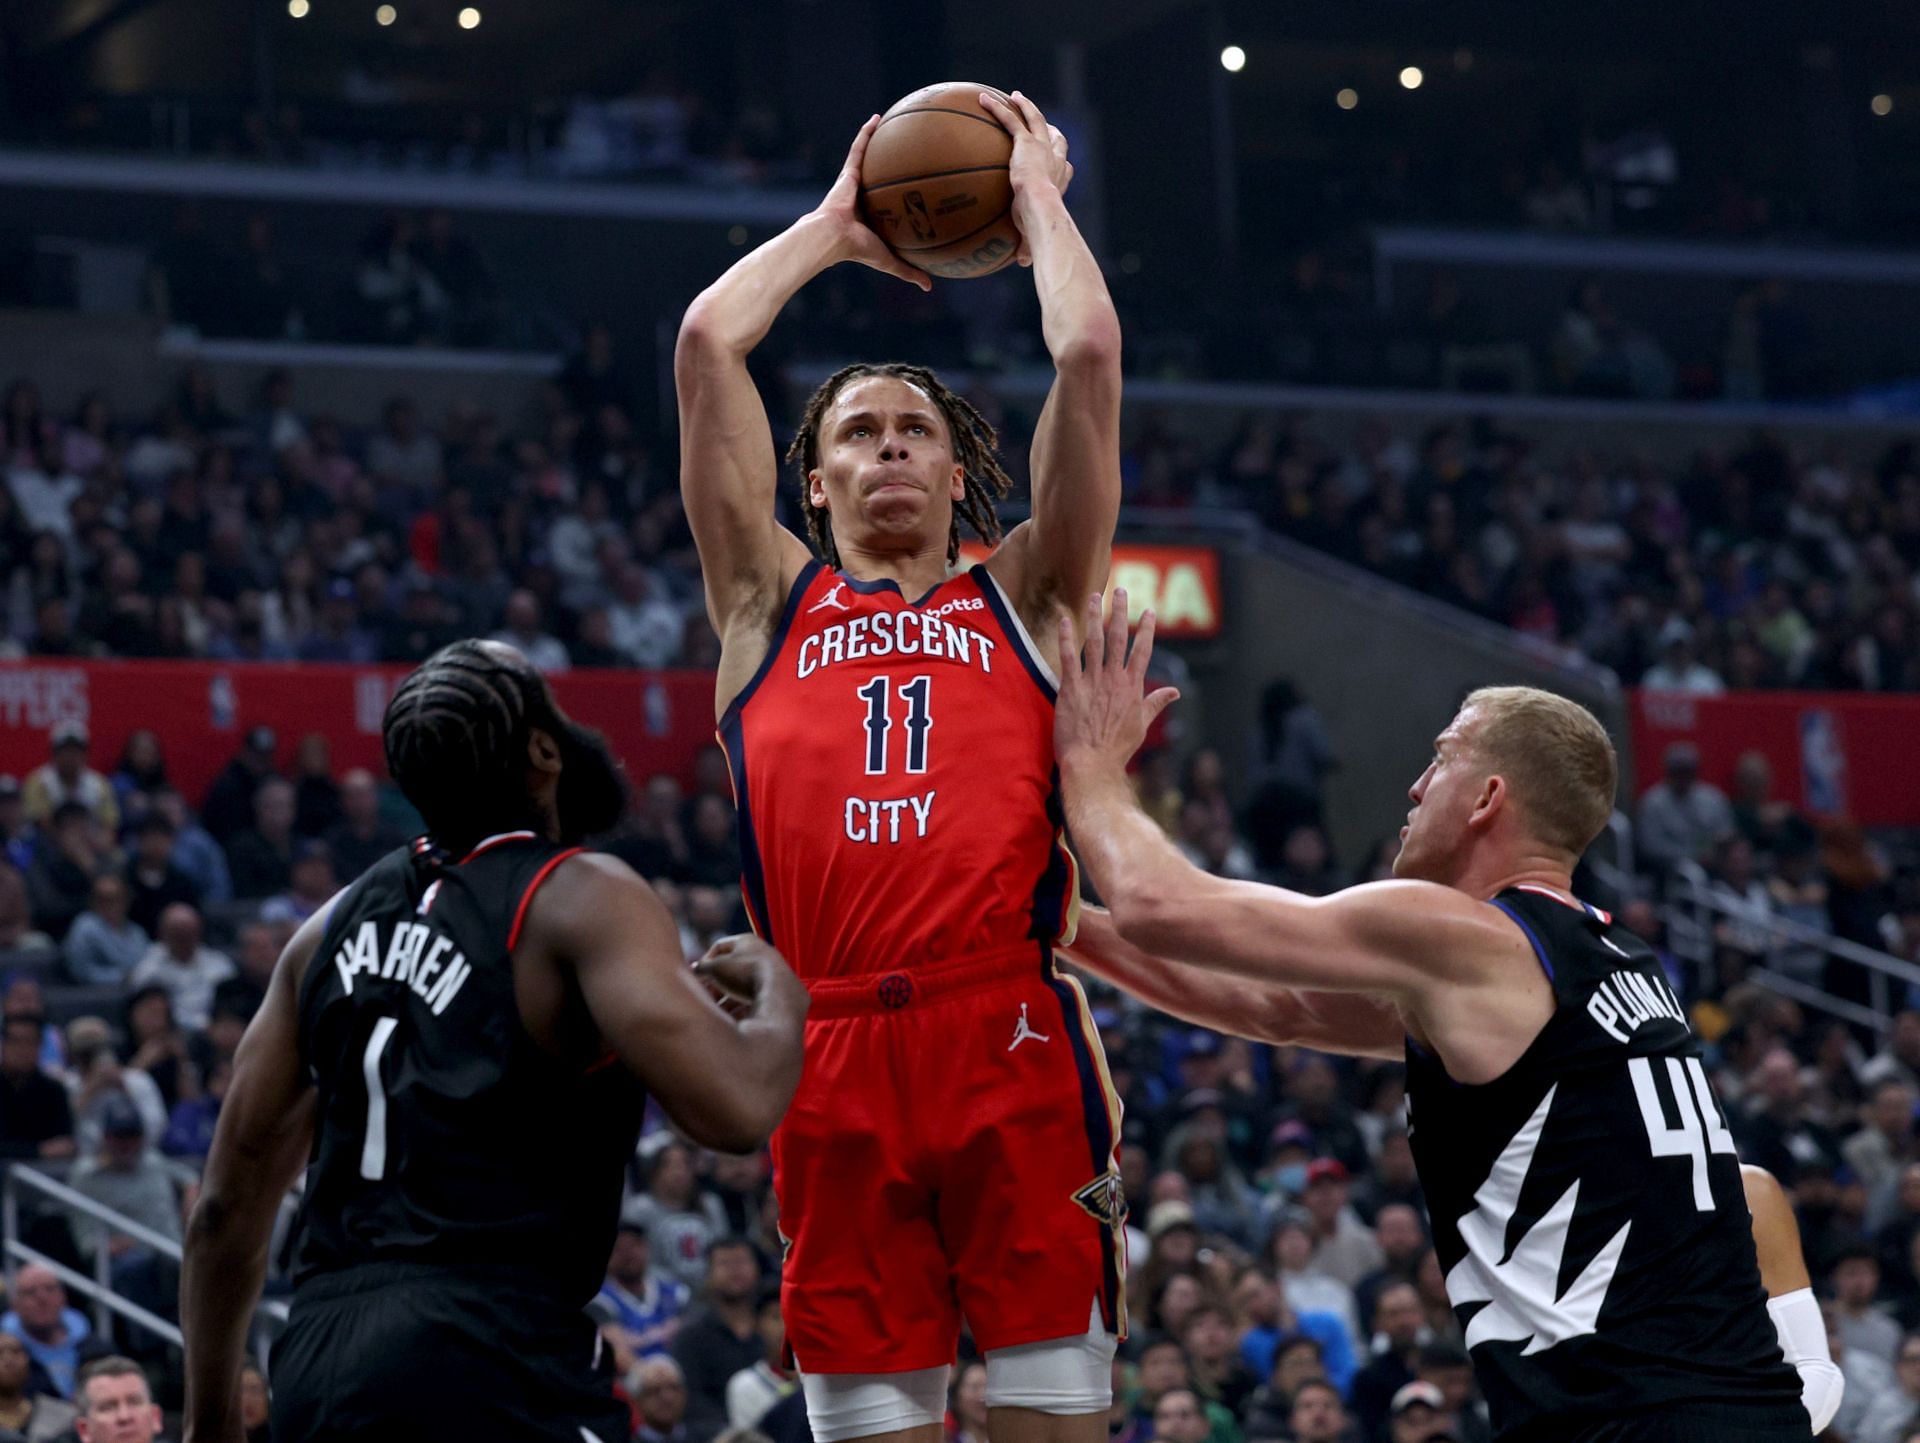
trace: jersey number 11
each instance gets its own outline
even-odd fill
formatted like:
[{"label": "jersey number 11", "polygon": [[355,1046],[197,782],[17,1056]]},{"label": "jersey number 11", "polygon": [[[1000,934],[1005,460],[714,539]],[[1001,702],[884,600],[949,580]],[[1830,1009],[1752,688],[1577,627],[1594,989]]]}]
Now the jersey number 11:
[{"label": "jersey number 11", "polygon": [[[865,773],[871,776],[886,775],[890,769],[891,754],[890,734],[895,724],[891,704],[892,677],[880,675],[858,688],[857,695],[868,704],[864,725],[865,738]],[[933,723],[930,712],[931,677],[922,675],[903,683],[898,690],[906,706],[906,773],[921,774],[927,770],[928,736]]]}]

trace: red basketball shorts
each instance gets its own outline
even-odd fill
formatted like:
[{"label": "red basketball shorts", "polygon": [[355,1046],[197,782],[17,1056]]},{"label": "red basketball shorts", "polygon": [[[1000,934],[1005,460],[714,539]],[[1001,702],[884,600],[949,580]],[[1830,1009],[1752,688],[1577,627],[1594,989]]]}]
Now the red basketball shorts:
[{"label": "red basketball shorts", "polygon": [[1121,1114],[1079,984],[1056,974],[1047,948],[1030,943],[925,969],[812,983],[803,1080],[772,1145],[781,1230],[789,1245],[782,1289],[787,1337],[802,1371],[816,1374],[897,1372],[941,1366],[954,1360],[963,1316],[982,1351],[1084,1334],[1096,1304],[1109,1329],[1124,1332],[1124,1218],[1115,1155]]}]

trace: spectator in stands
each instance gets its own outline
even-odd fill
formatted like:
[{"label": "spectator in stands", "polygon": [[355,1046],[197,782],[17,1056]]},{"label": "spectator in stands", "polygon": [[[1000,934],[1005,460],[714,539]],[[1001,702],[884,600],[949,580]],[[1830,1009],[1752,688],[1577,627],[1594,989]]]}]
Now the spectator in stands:
[{"label": "spectator in stands", "polygon": [[28,879],[34,919],[51,936],[59,940],[89,903],[93,878],[109,865],[110,858],[93,817],[80,802],[62,802],[49,823],[43,826],[39,854]]},{"label": "spectator in stands", "polygon": [[70,1404],[51,1394],[34,1391],[32,1385],[33,1360],[21,1338],[10,1332],[0,1332],[0,1431],[0,1437],[8,1432],[31,1443],[55,1443],[70,1431],[78,1411]]},{"label": "spectator in stands", "polygon": [[1843,1249],[1832,1266],[1833,1300],[1844,1345],[1892,1363],[1902,1351],[1901,1331],[1880,1301],[1881,1272],[1879,1255],[1873,1247],[1863,1243]]},{"label": "spectator in stands", "polygon": [[667,1354],[691,1295],[686,1285],[651,1263],[651,1238],[645,1227],[633,1221],[621,1222],[600,1296],[611,1306],[620,1343],[637,1359]]},{"label": "spectator in stands", "polygon": [[23,874],[30,868],[35,853],[32,824],[26,818],[23,791],[16,777],[0,773],[0,861],[6,861]]},{"label": "spectator in stands", "polygon": [[688,1316],[673,1343],[672,1354],[685,1379],[688,1393],[686,1420],[691,1443],[707,1443],[726,1426],[727,1386],[734,1375],[762,1360],[765,1346],[754,1310],[762,1273],[759,1258],[744,1240],[724,1236],[708,1245],[702,1303]]},{"label": "spectator in stands", "polygon": [[1349,1289],[1384,1263],[1385,1258],[1378,1242],[1350,1207],[1350,1175],[1346,1166],[1335,1158],[1319,1158],[1308,1166],[1304,1205],[1309,1216],[1314,1242],[1311,1263],[1313,1270],[1336,1280]]},{"label": "spectator in stands", "polygon": [[76,1123],[76,1144],[82,1157],[98,1151],[103,1137],[105,1111],[110,1104],[124,1102],[132,1105],[139,1114],[149,1142],[158,1142],[167,1124],[167,1106],[155,1081],[141,1069],[123,1064],[113,1050],[110,1025],[101,1017],[85,1016],[74,1019],[67,1027],[68,1065],[65,1078]]},{"label": "spectator in stands", "polygon": [[380,641],[375,633],[362,623],[356,588],[353,582],[343,577],[336,577],[325,584],[314,625],[295,649],[298,659],[305,662],[368,663],[377,659]]},{"label": "spectator in stands", "polygon": [[1152,1407],[1152,1437],[1157,1440],[1163,1439],[1170,1443],[1209,1443],[1212,1431],[1200,1397],[1192,1388],[1183,1385],[1167,1389],[1159,1394]]},{"label": "spectator in stands", "polygon": [[1895,1014],[1886,1041],[1875,1055],[1865,1063],[1861,1071],[1862,1082],[1871,1085],[1887,1078],[1897,1078],[1920,1092],[1920,1010],[1908,1009]]},{"label": "spectator in stands", "polygon": [[1642,856],[1661,874],[1682,860],[1698,861],[1735,827],[1732,810],[1725,793],[1699,778],[1700,752],[1691,742],[1670,743],[1663,756],[1664,777],[1639,798],[1636,821],[1638,848]]},{"label": "spectator in stands", "polygon": [[124,883],[128,893],[128,915],[136,926],[150,934],[157,929],[161,915],[171,906],[182,902],[196,907],[202,902],[202,892],[193,879],[175,861],[176,838],[174,826],[164,811],[156,810],[145,815],[135,829],[133,849],[126,863]]},{"label": "spectator in stands", "polygon": [[1254,1377],[1263,1379],[1271,1376],[1280,1344],[1293,1335],[1307,1336],[1318,1345],[1323,1372],[1346,1394],[1356,1368],[1352,1342],[1345,1322],[1337,1315],[1319,1312],[1296,1312],[1287,1303],[1274,1279],[1262,1269],[1249,1267],[1234,1285],[1233,1302],[1246,1326],[1240,1340],[1241,1358]]},{"label": "spectator in stands", "polygon": [[686,624],[682,612],[661,594],[652,573],[641,562],[630,560],[621,564],[613,581],[613,598],[607,607],[612,643],[630,666],[653,669],[670,665],[678,655]]},{"label": "spectator in stands", "polygon": [[[167,1167],[150,1148],[147,1132],[138,1110],[126,1097],[111,1097],[101,1111],[102,1140],[97,1151],[80,1162],[70,1180],[73,1187],[97,1203],[178,1244],[183,1233],[180,1200]],[[110,1259],[110,1274],[115,1291],[163,1316],[174,1315],[178,1273],[170,1258],[132,1235],[116,1232],[109,1224],[88,1222],[82,1224],[82,1247],[96,1258],[103,1250]]]},{"label": "spectator in stands", "polygon": [[1351,1394],[1356,1417],[1366,1438],[1384,1434],[1393,1398],[1405,1385],[1415,1380],[1420,1348],[1429,1338],[1417,1289],[1412,1283],[1397,1282],[1380,1289],[1372,1325],[1369,1361],[1356,1373]]},{"label": "spectator in stands", "polygon": [[72,1112],[66,1089],[40,1067],[45,1024],[41,1016],[9,1013],[0,1026],[0,1158],[57,1160],[72,1157],[76,1149]]},{"label": "spectator in stands", "polygon": [[163,1424],[162,1410],[153,1401],[148,1379],[141,1366],[122,1356],[108,1356],[94,1359],[79,1370],[75,1401],[80,1412],[75,1425],[80,1443],[155,1443]]},{"label": "spectator in stands", "polygon": [[196,1096],[184,1098],[173,1106],[159,1144],[162,1152],[170,1156],[202,1162],[210,1150],[220,1111],[231,1082],[233,1066],[231,1057],[215,1057],[209,1064],[204,1085]]},{"label": "spectator in stands", "polygon": [[270,1426],[270,1392],[265,1375],[256,1364],[249,1362],[242,1366],[240,1388],[240,1416],[247,1443],[271,1443]]},{"label": "spectator in stands", "polygon": [[38,951],[52,948],[54,944],[48,934],[35,927],[34,909],[27,880],[10,861],[0,860],[0,951]]},{"label": "spectator in stands", "polygon": [[126,1003],[121,1054],[129,1067],[142,1070],[150,1076],[160,1090],[164,1103],[170,1110],[191,1087],[193,1066],[187,1039],[176,1023],[170,991],[160,983],[138,984]]},{"label": "spectator in stands", "polygon": [[1418,1382],[1435,1388],[1441,1395],[1443,1410],[1451,1420],[1460,1443],[1491,1443],[1491,1428],[1483,1402],[1478,1397],[1477,1384],[1470,1356],[1459,1344],[1448,1339],[1436,1338],[1422,1346],[1417,1365]]},{"label": "spectator in stands", "polygon": [[276,776],[262,781],[253,798],[253,825],[227,840],[226,846],[236,899],[257,901],[283,891],[290,885],[295,840],[294,827],[296,813],[295,790],[290,782]]},{"label": "spectator in stands", "polygon": [[25,1264],[15,1273],[9,1299],[11,1307],[0,1320],[0,1331],[21,1340],[33,1362],[42,1370],[56,1394],[63,1399],[74,1398],[81,1347],[91,1336],[91,1328],[83,1313],[69,1307],[64,1286],[51,1270],[38,1264]]},{"label": "spectator in stands", "polygon": [[1249,835],[1260,865],[1270,871],[1280,864],[1282,843],[1297,824],[1321,822],[1325,780],[1338,766],[1337,755],[1320,711],[1302,697],[1290,678],[1279,678],[1269,684],[1262,695],[1260,720],[1251,741],[1249,764],[1251,800],[1247,813]]},{"label": "spectator in stands", "polygon": [[39,825],[48,822],[63,803],[74,802],[84,807],[108,836],[118,828],[119,812],[110,781],[87,765],[88,733],[84,725],[73,721],[57,723],[50,733],[51,759],[28,776],[24,790],[26,819]]},{"label": "spectator in stands", "polygon": [[126,881],[110,872],[94,878],[89,907],[74,923],[62,945],[67,974],[76,982],[93,985],[118,984],[124,982],[152,942],[147,931],[129,917],[129,891]]},{"label": "spectator in stands", "polygon": [[1727,689],[1719,675],[1698,660],[1694,651],[1694,630],[1685,620],[1677,617],[1667,622],[1659,634],[1660,661],[1642,675],[1641,686],[1650,691],[1687,693],[1698,696],[1716,696]]},{"label": "spectator in stands", "polygon": [[158,733],[144,728],[131,732],[123,748],[120,759],[110,780],[122,819],[129,821],[135,820],[150,808],[153,795],[167,786],[166,767],[162,745]]},{"label": "spectator in stands", "polygon": [[296,752],[292,778],[296,791],[295,833],[302,838],[319,839],[341,819],[342,813],[339,789],[333,778],[330,741],[324,733],[312,732],[302,737]]},{"label": "spectator in stands", "polygon": [[372,476],[393,494],[399,505],[390,509],[410,511],[436,498],[441,484],[443,459],[440,441],[422,426],[417,406],[410,398],[397,396],[389,400],[382,414],[382,426],[367,443],[367,467]]},{"label": "spectator in stands", "polygon": [[200,913],[189,904],[177,903],[167,908],[159,920],[156,942],[136,966],[130,980],[137,989],[155,985],[165,988],[175,1017],[187,1028],[198,1030],[207,1026],[217,985],[236,975],[234,963],[224,954],[204,944],[204,929]]},{"label": "spectator in stands", "polygon": [[762,1283],[755,1304],[755,1317],[765,1354],[750,1367],[734,1374],[725,1389],[727,1427],[731,1429],[755,1429],[769,1410],[799,1386],[793,1370],[785,1364],[785,1333],[778,1281]]},{"label": "spectator in stands", "polygon": [[1226,1310],[1212,1303],[1203,1303],[1187,1315],[1177,1332],[1188,1357],[1193,1385],[1203,1398],[1219,1405],[1238,1418],[1259,1383],[1240,1358],[1237,1342]]},{"label": "spectator in stands", "polygon": [[391,663],[417,663],[459,637],[450,617],[450,610],[432,578],[421,575],[406,580],[402,605],[397,612],[382,619],[379,660]]},{"label": "spectator in stands", "polygon": [[1885,1078],[1872,1086],[1862,1116],[1864,1125],[1841,1144],[1841,1156],[1871,1198],[1891,1187],[1899,1175],[1920,1158],[1914,1135],[1916,1092],[1899,1078]]},{"label": "spectator in stands", "polygon": [[[988,1443],[989,1412],[986,1397],[986,1364],[981,1358],[959,1362],[955,1369],[949,1395],[948,1425],[945,1431],[945,1443]],[[1114,1405],[1117,1415],[1124,1418],[1124,1388],[1116,1384],[1113,1390]],[[1119,1379],[1121,1365],[1116,1357],[1115,1378]]]},{"label": "spectator in stands", "polygon": [[381,817],[379,787],[372,773],[363,768],[356,768],[345,773],[340,785],[341,818],[325,833],[324,839],[333,859],[335,872],[346,882],[355,879],[391,850],[407,841],[405,835]]},{"label": "spectator in stands", "polygon": [[260,920],[271,923],[287,922],[297,925],[315,914],[335,893],[339,887],[330,851],[324,842],[312,840],[297,842],[288,890],[264,901],[260,910]]},{"label": "spectator in stands", "polygon": [[1355,1289],[1356,1301],[1363,1323],[1371,1324],[1374,1318],[1375,1303],[1381,1291],[1396,1282],[1413,1283],[1416,1270],[1429,1244],[1418,1209],[1406,1203],[1393,1203],[1381,1207],[1374,1224],[1374,1236],[1385,1256],[1383,1265],[1360,1280]]},{"label": "spectator in stands", "polygon": [[1292,1397],[1291,1426],[1293,1443],[1341,1443],[1349,1437],[1349,1421],[1337,1390],[1330,1383],[1314,1380],[1302,1384]]},{"label": "spectator in stands", "polygon": [[202,826],[223,845],[251,825],[255,817],[254,796],[262,782],[277,774],[274,765],[277,737],[272,728],[258,725],[248,732],[243,746],[217,776],[208,793],[202,811]]},{"label": "spectator in stands", "polygon": [[1416,1380],[1403,1386],[1393,1397],[1389,1414],[1388,1443],[1429,1443],[1434,1440],[1458,1436],[1452,1419],[1446,1410],[1444,1397],[1435,1385]]},{"label": "spectator in stands", "polygon": [[222,905],[232,900],[232,884],[224,852],[212,835],[195,822],[188,812],[184,799],[176,790],[168,789],[154,794],[154,811],[168,821],[173,829],[172,864],[184,872],[198,892],[200,903],[210,906]]},{"label": "spectator in stands", "polygon": [[710,1246],[725,1234],[726,1219],[717,1198],[699,1186],[690,1149],[675,1138],[658,1145],[650,1164],[646,1191],[630,1202],[622,1217],[649,1232],[653,1262],[690,1289],[703,1285],[709,1270],[707,1255]]},{"label": "spectator in stands", "polygon": [[640,1361],[630,1387],[639,1421],[633,1435],[634,1443],[703,1443],[702,1439],[691,1431],[687,1423],[689,1390],[682,1368],[672,1357],[655,1357]]},{"label": "spectator in stands", "polygon": [[1306,1383],[1312,1381],[1331,1381],[1323,1364],[1319,1343],[1304,1334],[1290,1334],[1282,1337],[1276,1350],[1268,1381],[1251,1399],[1246,1420],[1246,1435],[1254,1440],[1284,1438],[1290,1433],[1291,1404],[1294,1394]]},{"label": "spectator in stands", "polygon": [[549,675],[565,673],[571,664],[566,648],[558,639],[543,630],[540,602],[532,591],[515,590],[507,599],[503,627],[490,638],[520,651],[539,670]]}]

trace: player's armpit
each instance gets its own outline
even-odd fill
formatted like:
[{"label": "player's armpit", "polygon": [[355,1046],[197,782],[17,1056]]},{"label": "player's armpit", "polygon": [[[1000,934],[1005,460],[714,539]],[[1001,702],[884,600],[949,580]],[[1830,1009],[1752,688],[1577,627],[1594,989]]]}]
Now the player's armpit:
[{"label": "player's armpit", "polygon": [[564,863],[536,895],[521,946],[574,973],[592,1021],[621,1060],[661,1103],[677,1126],[697,1143],[726,1152],[749,1152],[763,1144],[790,1101],[799,1077],[806,995],[782,964],[772,986],[755,998],[751,1011],[737,1021],[722,1011],[682,956],[678,929],[652,890],[620,861],[590,853]]}]

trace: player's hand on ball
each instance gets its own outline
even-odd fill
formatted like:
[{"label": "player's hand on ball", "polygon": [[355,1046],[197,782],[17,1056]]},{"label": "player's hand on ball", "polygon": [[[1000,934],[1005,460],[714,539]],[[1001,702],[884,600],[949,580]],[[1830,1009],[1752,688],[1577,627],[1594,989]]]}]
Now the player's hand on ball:
[{"label": "player's hand on ball", "polygon": [[860,179],[866,150],[882,117],[874,115],[860,128],[838,178],[813,214],[832,225],[840,246],[840,259],[856,261],[930,291],[932,278],[924,271],[901,260],[864,221],[860,212]]},{"label": "player's hand on ball", "polygon": [[1155,718],[1180,695],[1175,688],[1165,686],[1147,695],[1145,688],[1155,626],[1154,612],[1146,611],[1133,635],[1131,655],[1128,648],[1127,595],[1124,589],[1114,589],[1110,616],[1103,620],[1099,595],[1088,600],[1084,665],[1075,642],[1072,618],[1063,614],[1059,621],[1061,685],[1056,706],[1056,756],[1063,770],[1088,764],[1122,770],[1141,744]]},{"label": "player's hand on ball", "polygon": [[1066,138],[1020,90],[1013,91],[1010,104],[996,95],[982,92],[981,105],[1012,135],[1014,143],[1009,166],[1009,180],[1015,194],[1014,219],[1024,232],[1016,260],[1022,266],[1031,266],[1031,256],[1021,219],[1021,201],[1044,189],[1064,197],[1073,175]]}]

